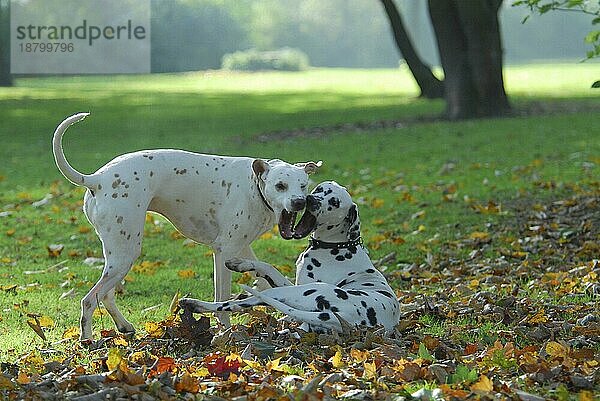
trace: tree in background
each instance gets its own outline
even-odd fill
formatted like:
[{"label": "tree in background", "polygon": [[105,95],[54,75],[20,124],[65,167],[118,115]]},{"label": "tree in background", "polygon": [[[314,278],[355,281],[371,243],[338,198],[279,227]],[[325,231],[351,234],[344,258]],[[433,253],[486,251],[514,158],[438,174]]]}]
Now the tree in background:
[{"label": "tree in background", "polygon": [[0,86],[12,86],[13,82],[10,72],[10,6],[10,2],[0,0]]},{"label": "tree in background", "polygon": [[153,72],[191,71],[220,68],[223,55],[249,46],[246,33],[244,29],[232,14],[230,9],[224,6],[217,1],[199,0],[152,0],[152,8],[151,63]]},{"label": "tree in background", "polygon": [[445,77],[444,84],[445,88],[446,114],[451,119],[456,119],[505,115],[511,110],[504,87],[502,72],[503,62],[503,53],[498,15],[502,0],[428,0],[430,15],[437,41],[440,58]]},{"label": "tree in background", "polygon": [[405,27],[400,13],[393,0],[380,0],[388,17],[395,41],[400,52],[407,64],[421,91],[421,96],[432,99],[435,98],[442,98],[444,95],[444,89],[443,82],[438,79],[433,73],[430,67],[423,62],[417,53],[413,45],[410,37]]}]

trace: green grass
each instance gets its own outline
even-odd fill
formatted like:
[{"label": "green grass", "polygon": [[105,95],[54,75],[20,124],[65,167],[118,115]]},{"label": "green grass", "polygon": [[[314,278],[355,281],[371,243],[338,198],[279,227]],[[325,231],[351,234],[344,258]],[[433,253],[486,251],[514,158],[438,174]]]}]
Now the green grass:
[{"label": "green grass", "polygon": [[[486,223],[498,220],[498,215],[475,214],[472,204],[500,203],[535,192],[535,183],[552,181],[559,185],[588,185],[597,180],[600,151],[600,127],[597,122],[598,110],[529,117],[481,120],[455,123],[441,122],[410,124],[404,128],[358,133],[337,133],[317,138],[298,138],[259,143],[256,134],[277,130],[355,122],[435,116],[443,111],[443,102],[415,99],[416,89],[406,70],[315,70],[299,73],[196,73],[173,75],[18,79],[16,88],[0,88],[0,212],[11,212],[0,219],[0,358],[13,357],[41,343],[26,323],[26,312],[52,316],[56,325],[46,333],[51,341],[59,340],[64,330],[77,325],[79,300],[101,273],[82,264],[86,256],[101,256],[100,244],[93,232],[84,232],[88,225],[80,209],[83,191],[68,184],[54,166],[50,145],[53,130],[64,117],[79,111],[91,111],[91,117],[71,128],[64,141],[67,158],[79,171],[92,172],[118,154],[145,148],[181,148],[198,152],[280,158],[291,161],[324,160],[324,166],[314,180],[334,179],[349,187],[360,206],[363,234],[374,260],[394,250],[403,261],[421,263],[444,242],[462,238],[474,231],[486,231]],[[177,290],[208,300],[212,292],[212,261],[205,246],[185,247],[182,239],[174,239],[172,226],[159,220],[158,226],[148,223],[141,261],[162,262],[153,275],[131,273],[126,296],[117,299],[125,314],[140,328],[144,321],[163,318],[173,295]],[[597,64],[512,67],[506,70],[507,89],[517,108],[539,101],[589,107],[598,103],[598,92],[587,88],[597,77]],[[287,242],[275,237],[257,241],[254,247],[260,259],[291,268],[305,241]],[[63,244],[65,248],[59,258],[49,259],[47,245]],[[95,329],[113,327],[109,316],[95,318]],[[45,205],[36,209],[30,204],[49,193],[55,196]],[[178,270],[195,269],[198,279],[178,277]],[[64,261],[63,265],[46,273],[26,274]],[[60,295],[72,288],[75,297],[59,300]],[[450,189],[454,199],[447,203],[442,196]],[[145,313],[141,310],[156,305],[161,306]],[[5,289],[17,283],[16,293]],[[449,162],[456,167],[444,172]]]}]

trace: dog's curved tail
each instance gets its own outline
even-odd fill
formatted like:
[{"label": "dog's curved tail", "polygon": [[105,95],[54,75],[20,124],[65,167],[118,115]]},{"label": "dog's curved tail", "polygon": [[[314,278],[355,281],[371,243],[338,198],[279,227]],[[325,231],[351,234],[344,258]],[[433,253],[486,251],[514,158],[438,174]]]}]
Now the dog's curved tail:
[{"label": "dog's curved tail", "polygon": [[67,118],[59,124],[54,133],[53,140],[53,152],[56,164],[61,173],[65,176],[65,178],[74,184],[84,186],[90,189],[94,189],[97,185],[93,181],[94,176],[81,173],[73,168],[66,159],[62,146],[62,137],[69,126],[82,120],[91,113],[77,113]]}]

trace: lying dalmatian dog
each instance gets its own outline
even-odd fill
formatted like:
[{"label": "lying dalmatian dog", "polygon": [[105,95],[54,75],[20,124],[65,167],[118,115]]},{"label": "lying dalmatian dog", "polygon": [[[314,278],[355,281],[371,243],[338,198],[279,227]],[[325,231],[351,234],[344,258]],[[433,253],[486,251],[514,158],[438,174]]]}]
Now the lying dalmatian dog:
[{"label": "lying dalmatian dog", "polygon": [[180,307],[195,312],[235,312],[258,305],[269,305],[316,331],[343,331],[344,325],[373,327],[380,325],[391,331],[399,322],[399,303],[393,291],[382,274],[375,268],[362,244],[358,211],[346,189],[332,180],[318,185],[307,198],[306,210],[295,229],[294,236],[300,239],[312,232],[308,248],[297,258],[296,286],[271,265],[259,261],[235,258],[227,261],[225,266],[234,271],[251,272],[265,279],[273,288],[261,291],[242,286],[251,296],[245,299],[225,302],[206,302],[189,298],[180,299]]}]

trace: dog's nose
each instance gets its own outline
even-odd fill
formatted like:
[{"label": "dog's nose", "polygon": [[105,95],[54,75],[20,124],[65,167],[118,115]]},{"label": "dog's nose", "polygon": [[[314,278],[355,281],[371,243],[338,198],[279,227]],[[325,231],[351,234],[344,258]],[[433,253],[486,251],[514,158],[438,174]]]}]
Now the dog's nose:
[{"label": "dog's nose", "polygon": [[293,209],[297,211],[300,210],[304,209],[306,205],[306,201],[305,198],[293,198],[291,202],[291,205]]}]

